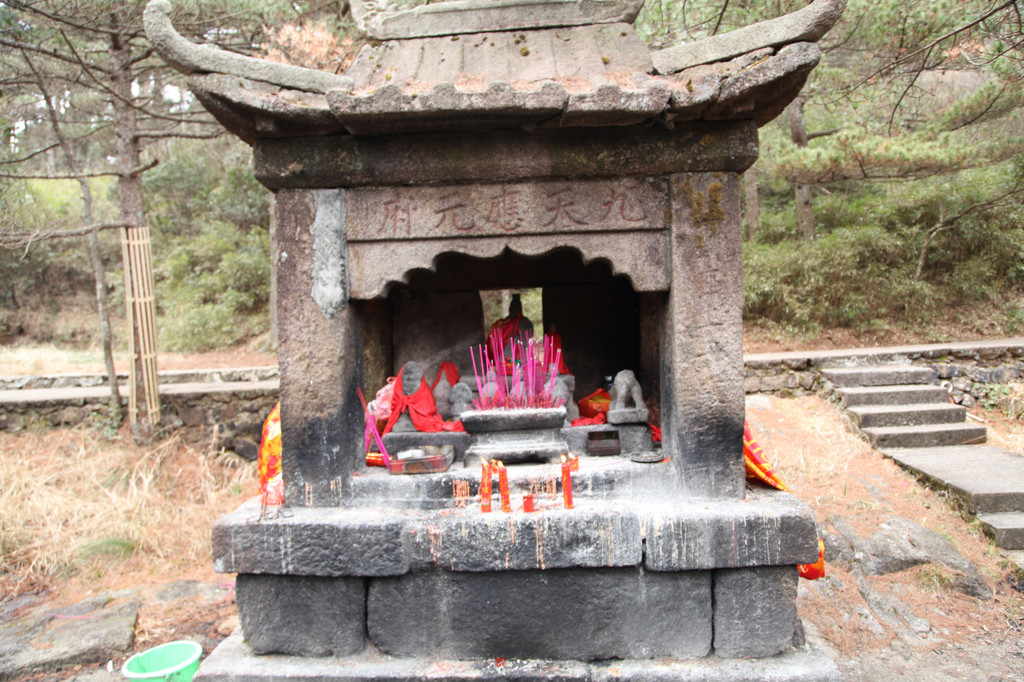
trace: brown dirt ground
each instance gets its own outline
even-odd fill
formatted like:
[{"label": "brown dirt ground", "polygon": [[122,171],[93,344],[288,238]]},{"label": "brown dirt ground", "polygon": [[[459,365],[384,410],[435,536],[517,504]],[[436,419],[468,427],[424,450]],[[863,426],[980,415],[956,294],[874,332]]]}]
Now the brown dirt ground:
[{"label": "brown dirt ground", "polygon": [[[830,563],[826,580],[800,583],[799,613],[815,643],[822,643],[834,650],[846,680],[898,679],[912,675],[919,680],[1024,680],[1024,661],[1021,651],[1024,611],[1020,575],[1000,552],[982,533],[978,522],[961,517],[945,495],[922,486],[914,478],[857,437],[832,406],[816,396],[789,400],[771,397],[751,400],[747,412],[751,428],[776,470],[796,495],[811,505],[821,526],[832,516],[843,516],[866,537],[888,517],[895,514],[927,527],[950,540],[963,555],[975,563],[996,596],[990,601],[982,601],[953,590],[950,570],[931,563],[894,574],[866,579],[881,594],[897,598],[932,626],[930,632],[920,635],[901,625],[894,628],[884,622],[888,614],[873,614],[876,626],[858,612],[871,611],[858,589],[857,577]],[[1012,442],[1024,426],[993,421],[991,428],[1005,432],[997,437]]]}]

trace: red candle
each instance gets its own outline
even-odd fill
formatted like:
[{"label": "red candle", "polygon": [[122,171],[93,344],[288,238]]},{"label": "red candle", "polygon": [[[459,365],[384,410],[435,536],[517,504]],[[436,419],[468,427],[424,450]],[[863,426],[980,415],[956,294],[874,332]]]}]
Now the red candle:
[{"label": "red candle", "polygon": [[571,471],[575,472],[579,472],[579,457],[576,455],[571,453],[568,455],[568,459],[571,464]]},{"label": "red candle", "polygon": [[562,465],[561,469],[562,473],[562,482],[564,506],[567,509],[573,509],[573,497],[571,473],[572,465],[563,454],[562,459]]},{"label": "red candle", "polygon": [[535,510],[533,494],[523,494],[523,508],[524,512],[534,512]]},{"label": "red candle", "polygon": [[502,512],[511,512],[511,507],[507,471],[501,462],[497,460],[496,465],[498,470],[499,482],[499,490],[501,505]]},{"label": "red candle", "polygon": [[492,474],[490,465],[486,461],[482,461],[482,475],[480,489],[480,494],[481,512],[490,512],[492,500]]}]

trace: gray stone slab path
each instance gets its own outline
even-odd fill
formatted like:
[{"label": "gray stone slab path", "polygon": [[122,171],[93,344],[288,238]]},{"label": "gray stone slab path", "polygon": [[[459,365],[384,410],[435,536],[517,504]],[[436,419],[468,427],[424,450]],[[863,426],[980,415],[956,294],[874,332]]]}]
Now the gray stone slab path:
[{"label": "gray stone slab path", "polygon": [[1024,509],[1024,455],[990,446],[976,445],[959,446],[888,449],[882,452],[903,466],[957,495],[969,511],[976,513],[1006,512]]},{"label": "gray stone slab path", "polygon": [[[899,448],[883,450],[885,454],[906,468],[956,496],[970,512],[977,514],[979,520],[1000,547],[1013,550],[1024,550],[1024,455],[999,448],[981,445],[962,445],[947,447]],[[1012,557],[1020,564],[1019,557]]]}]

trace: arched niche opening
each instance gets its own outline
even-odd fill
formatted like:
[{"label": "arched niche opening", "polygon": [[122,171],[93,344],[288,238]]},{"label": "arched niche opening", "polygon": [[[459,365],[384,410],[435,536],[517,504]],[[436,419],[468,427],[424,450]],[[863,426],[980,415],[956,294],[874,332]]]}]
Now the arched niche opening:
[{"label": "arched niche opening", "polygon": [[[406,273],[405,281],[389,286],[384,307],[376,317],[386,327],[374,335],[382,358],[391,357],[380,367],[392,376],[410,359],[421,363],[431,378],[443,361],[455,362],[462,376],[471,379],[473,371],[469,350],[483,343],[493,319],[487,319],[481,299],[481,291],[541,289],[541,319],[531,319],[536,334],[554,329],[561,335],[565,360],[576,379],[576,397],[581,397],[603,385],[606,377],[628,368],[638,375],[646,395],[657,396],[658,346],[656,316],[658,293],[636,292],[628,276],[613,273],[610,262],[599,260],[585,262],[579,249],[560,247],[538,256],[526,256],[507,249],[496,257],[482,258],[451,252],[435,257],[432,270],[418,269]],[[368,376],[369,384],[382,378]]]}]

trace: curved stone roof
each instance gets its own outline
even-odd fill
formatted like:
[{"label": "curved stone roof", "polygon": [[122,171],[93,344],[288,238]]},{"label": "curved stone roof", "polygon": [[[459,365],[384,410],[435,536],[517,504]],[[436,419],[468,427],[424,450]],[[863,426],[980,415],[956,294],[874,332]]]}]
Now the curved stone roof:
[{"label": "curved stone roof", "polygon": [[[193,45],[174,32],[167,18],[170,7],[168,0],[153,0],[146,11],[147,31],[160,53],[179,69],[190,74],[189,86],[221,123],[247,141],[285,136],[334,134],[377,135],[397,133],[558,127],[627,126],[656,122],[670,127],[693,120],[752,120],[761,126],[779,114],[798,93],[821,54],[814,40],[837,19],[845,0],[817,0],[804,10],[768,23],[762,30],[739,29],[736,40],[703,41],[653,52],[626,22],[524,30],[511,30],[390,40],[366,46],[343,74],[334,74],[225,53],[206,46]],[[773,44],[757,47],[757,37],[763,33]],[[790,26],[802,11],[809,20]]]}]

